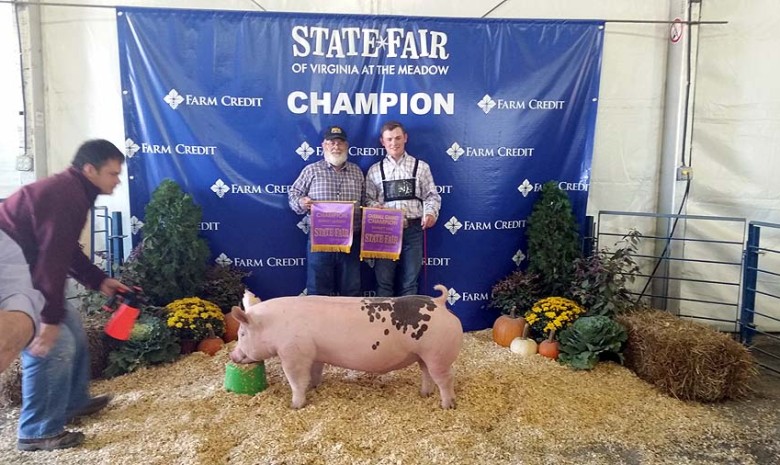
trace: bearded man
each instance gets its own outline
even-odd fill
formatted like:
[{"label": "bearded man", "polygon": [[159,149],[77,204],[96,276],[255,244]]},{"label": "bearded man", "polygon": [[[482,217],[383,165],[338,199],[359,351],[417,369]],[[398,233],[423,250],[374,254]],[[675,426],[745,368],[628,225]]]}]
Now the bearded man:
[{"label": "bearded man", "polygon": [[308,295],[326,295],[359,296],[361,292],[360,273],[359,242],[361,223],[361,214],[360,207],[365,205],[365,178],[360,168],[354,163],[347,161],[349,146],[346,133],[340,126],[331,126],[326,129],[322,143],[324,159],[306,166],[288,191],[289,205],[294,212],[300,215],[305,215],[304,223],[310,225],[310,214],[312,203],[316,201],[350,201],[355,203],[353,243],[349,253],[335,252],[311,252],[311,231],[307,245],[307,278],[306,289]]}]

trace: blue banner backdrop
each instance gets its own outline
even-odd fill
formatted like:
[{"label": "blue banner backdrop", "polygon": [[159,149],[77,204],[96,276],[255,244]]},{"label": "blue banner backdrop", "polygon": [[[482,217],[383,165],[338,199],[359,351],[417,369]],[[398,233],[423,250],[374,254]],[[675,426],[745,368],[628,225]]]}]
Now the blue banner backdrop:
[{"label": "blue banner backdrop", "polygon": [[[306,231],[287,203],[287,190],[305,165],[322,159],[322,131],[329,125],[342,125],[350,136],[350,158],[365,170],[386,155],[379,142],[381,124],[392,119],[404,123],[409,133],[407,151],[429,163],[443,199],[437,225],[427,233],[425,266],[420,279],[420,294],[433,294],[432,286],[440,282],[450,289],[449,303],[468,331],[491,326],[498,313],[488,307],[492,285],[525,262],[526,221],[543,182],[555,179],[569,193],[578,221],[584,221],[590,176],[603,38],[603,22],[544,20],[505,20],[271,13],[131,8],[117,9],[133,241],[142,234],[144,208],[157,185],[166,177],[177,181],[203,209],[202,235],[208,240],[215,261],[253,272],[247,283],[262,300],[304,291]],[[370,260],[364,264],[363,289],[372,296],[373,278]]]}]

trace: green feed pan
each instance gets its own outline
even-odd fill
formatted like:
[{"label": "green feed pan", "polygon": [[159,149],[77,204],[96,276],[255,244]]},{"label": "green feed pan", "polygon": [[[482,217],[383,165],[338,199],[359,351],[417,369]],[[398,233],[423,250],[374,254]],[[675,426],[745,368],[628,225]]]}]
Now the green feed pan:
[{"label": "green feed pan", "polygon": [[243,394],[254,395],[266,389],[267,385],[265,374],[265,368],[263,363],[241,364],[236,364],[230,361],[226,366],[224,386],[227,391]]}]

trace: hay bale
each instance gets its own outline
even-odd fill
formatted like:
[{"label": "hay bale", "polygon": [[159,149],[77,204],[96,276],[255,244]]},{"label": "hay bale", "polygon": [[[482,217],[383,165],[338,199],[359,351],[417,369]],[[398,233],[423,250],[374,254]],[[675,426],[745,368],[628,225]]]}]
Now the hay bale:
[{"label": "hay bale", "polygon": [[21,362],[18,357],[4,372],[0,374],[0,409],[18,406],[21,404]]},{"label": "hay bale", "polygon": [[108,353],[120,346],[122,342],[114,339],[106,335],[104,329],[107,317],[91,317],[84,320],[84,326],[87,338],[90,356],[90,370],[92,379],[97,379],[102,378],[103,371],[108,365]]},{"label": "hay bale", "polygon": [[713,402],[744,397],[751,392],[750,382],[758,373],[754,359],[745,347],[728,336],[708,326],[679,318],[662,311],[648,310],[622,315],[616,319],[627,329],[628,335],[625,351],[625,366],[634,371],[637,376],[675,398],[704,402]]}]

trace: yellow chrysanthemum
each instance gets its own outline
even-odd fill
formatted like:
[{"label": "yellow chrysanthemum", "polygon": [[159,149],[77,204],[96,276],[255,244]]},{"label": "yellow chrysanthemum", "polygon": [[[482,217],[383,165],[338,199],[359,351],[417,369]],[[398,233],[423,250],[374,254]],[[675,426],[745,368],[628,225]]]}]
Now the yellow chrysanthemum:
[{"label": "yellow chrysanthemum", "polygon": [[542,336],[554,329],[557,331],[568,326],[581,315],[585,313],[585,309],[575,302],[563,297],[556,296],[538,300],[525,315],[526,321],[538,335],[536,336]]}]

